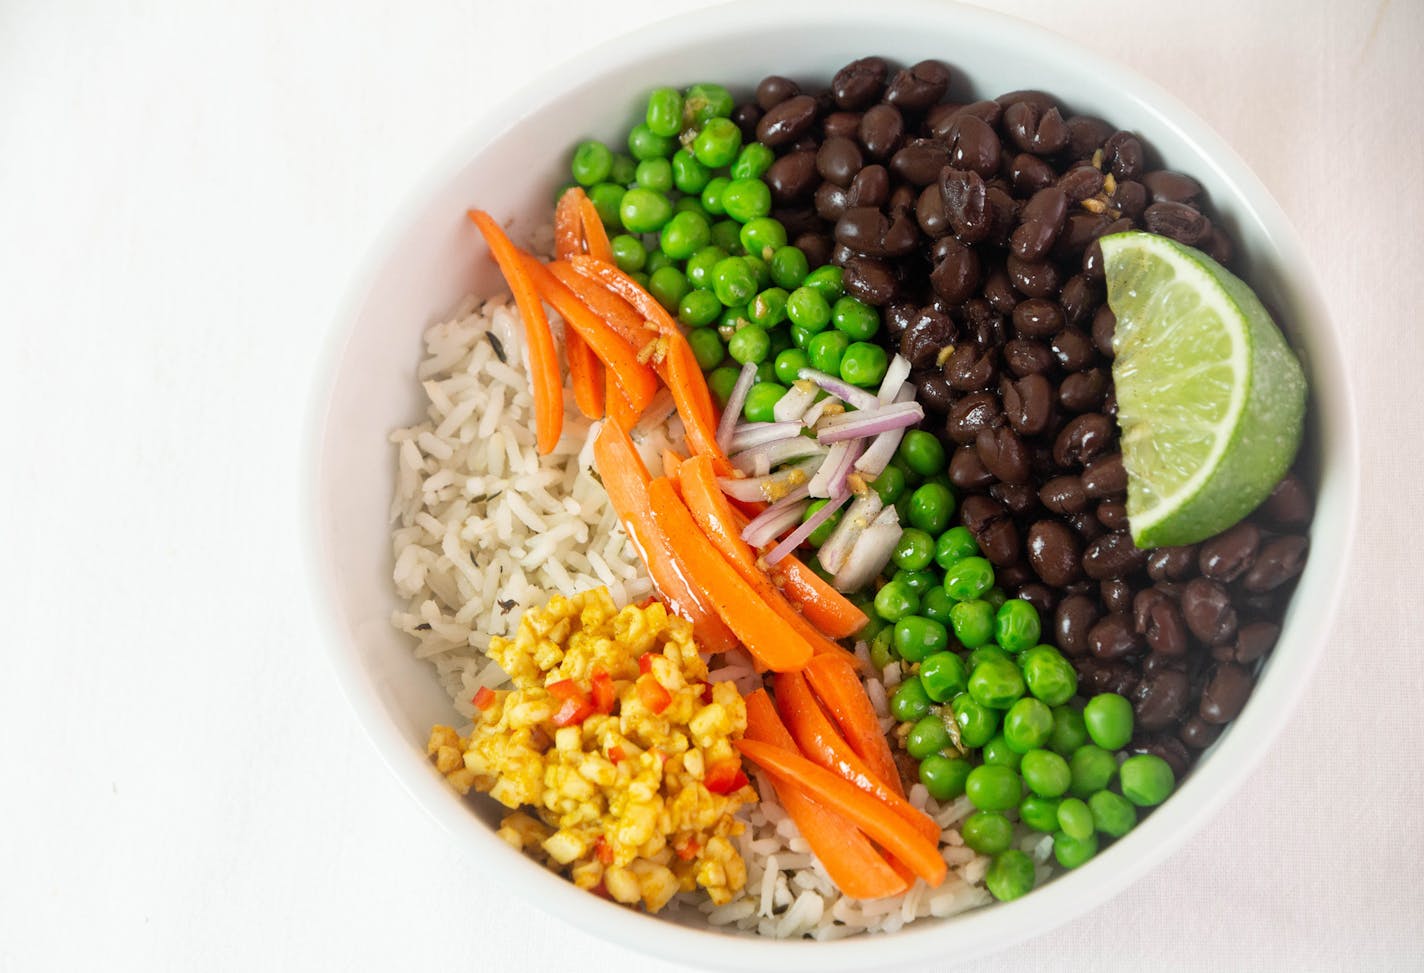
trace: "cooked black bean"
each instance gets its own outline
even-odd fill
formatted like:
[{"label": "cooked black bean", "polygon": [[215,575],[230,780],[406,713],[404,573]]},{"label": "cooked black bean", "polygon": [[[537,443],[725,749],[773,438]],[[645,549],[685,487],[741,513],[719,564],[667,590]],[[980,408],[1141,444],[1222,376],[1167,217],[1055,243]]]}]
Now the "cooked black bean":
[{"label": "cooked black bean", "polygon": [[1176,779],[1180,780],[1191,766],[1192,756],[1175,736],[1164,734],[1149,735],[1143,734],[1140,738],[1136,735],[1129,749],[1132,754],[1150,754],[1159,757],[1169,765]]},{"label": "cooked black bean", "polygon": [[941,375],[932,375],[925,378],[918,383],[917,399],[928,413],[939,415],[947,414],[953,402],[954,394],[948,381]]},{"label": "cooked black bean", "polygon": [[880,57],[868,57],[855,60],[839,70],[833,77],[830,90],[838,107],[849,110],[864,109],[880,99],[883,92],[888,71],[887,63]]},{"label": "cooked black bean", "polygon": [[1231,263],[1235,248],[1230,236],[1219,227],[1213,226],[1211,232],[1206,239],[1199,245],[1202,250],[1219,263],[1226,265]]},{"label": "cooked black bean", "polygon": [[1059,269],[1050,262],[1036,263],[1022,260],[1011,252],[1006,259],[1006,269],[1014,288],[1027,297],[1048,297],[1054,295],[1060,286],[1061,279]]},{"label": "cooked black bean", "polygon": [[1080,672],[1083,683],[1092,694],[1110,692],[1125,696],[1129,695],[1140,677],[1131,662],[1126,660],[1115,662],[1093,659],[1082,662]]},{"label": "cooked black bean", "polygon": [[854,207],[868,207],[877,208],[885,205],[889,198],[891,189],[889,175],[885,167],[878,164],[872,164],[864,167],[856,174],[847,190],[848,205]]},{"label": "cooked black bean", "polygon": [[1013,380],[1005,379],[1000,387],[1005,419],[1014,430],[1024,435],[1035,435],[1043,431],[1047,424],[1052,410],[1052,387],[1041,374],[1031,373]]},{"label": "cooked black bean", "polygon": [[1048,480],[1039,490],[1039,497],[1044,506],[1055,513],[1064,514],[1075,514],[1087,509],[1087,498],[1082,480],[1078,476],[1062,475]]},{"label": "cooked black bean", "polygon": [[1126,530],[1129,525],[1125,503],[1119,500],[1106,500],[1100,502],[1095,509],[1094,513],[1099,522],[1107,529],[1113,531]]},{"label": "cooked black bean", "polygon": [[1143,174],[1140,181],[1150,195],[1152,202],[1171,202],[1187,204],[1194,202],[1202,193],[1202,185],[1193,178],[1183,173],[1166,170],[1157,170]]},{"label": "cooked black bean", "polygon": [[953,441],[962,445],[968,445],[974,442],[980,430],[992,427],[1001,421],[1000,405],[996,396],[989,392],[976,392],[964,396],[957,400],[951,408],[946,423],[946,432]]},{"label": "cooked black bean", "polygon": [[1021,224],[1012,234],[1010,243],[1013,254],[1023,260],[1031,262],[1041,260],[1052,247],[1063,227],[1067,216],[1069,201],[1065,191],[1055,186],[1050,186],[1036,192],[1023,206],[1019,213]]},{"label": "cooked black bean", "polygon": [[890,81],[884,94],[884,99],[905,111],[914,112],[924,112],[941,99],[948,89],[951,77],[949,68],[938,60],[924,60],[910,67],[897,71]]},{"label": "cooked black bean", "polygon": [[1055,462],[1064,467],[1082,465],[1102,454],[1109,448],[1115,435],[1115,428],[1111,420],[1099,413],[1090,413],[1076,417],[1067,423],[1056,439],[1053,447]]},{"label": "cooked black bean", "polygon": [[[977,343],[967,342],[956,345],[943,366],[943,374],[952,389],[959,391],[976,391],[992,388],[998,376],[998,350],[994,348],[982,349]],[[1005,398],[1006,417],[1013,426],[1013,417],[1010,411],[1011,407]]]},{"label": "cooked black bean", "polygon": [[770,190],[774,201],[782,206],[809,200],[817,190],[816,154],[811,152],[793,152],[776,159],[767,170],[763,177]]},{"label": "cooked black bean", "polygon": [[843,285],[847,293],[865,303],[878,307],[889,303],[899,296],[899,281],[892,266],[885,261],[865,256],[855,256],[843,262]]},{"label": "cooked black bean", "polygon": [[959,103],[949,102],[942,102],[928,108],[925,113],[922,126],[925,133],[931,137],[943,138],[947,131],[953,116],[962,110],[965,106]]},{"label": "cooked black bean", "polygon": [[735,107],[730,117],[741,133],[744,141],[753,141],[756,137],[757,126],[763,114],[761,109],[755,103],[745,103]]},{"label": "cooked black bean", "polygon": [[776,105],[766,112],[757,124],[755,132],[757,140],[773,148],[790,145],[812,130],[817,114],[817,103],[814,97],[807,95],[796,95]]},{"label": "cooked black bean", "polygon": [[986,195],[991,222],[991,227],[985,241],[995,247],[1007,247],[1018,217],[1019,204],[1012,196],[1008,189],[995,180],[986,186]]},{"label": "cooked black bean", "polygon": [[1059,520],[1045,519],[1034,523],[1029,529],[1027,536],[1027,549],[1029,562],[1035,573],[1047,584],[1062,587],[1082,577],[1080,540],[1074,532]]},{"label": "cooked black bean", "polygon": [[1177,733],[1178,739],[1189,748],[1195,750],[1203,750],[1210,746],[1219,737],[1222,727],[1205,721],[1198,715],[1194,714],[1182,723]]},{"label": "cooked black bean", "polygon": [[1082,474],[1083,488],[1088,496],[1096,499],[1111,498],[1122,495],[1126,489],[1127,479],[1121,453],[1115,453],[1097,458],[1086,465]]},{"label": "cooked black bean", "polygon": [[970,243],[981,241],[987,238],[993,228],[994,218],[989,206],[986,186],[981,176],[977,172],[945,166],[938,174],[938,184],[944,211],[956,236],[963,242]]},{"label": "cooked black bean", "polygon": [[994,311],[987,301],[980,298],[971,298],[960,305],[958,311],[962,331],[977,344],[986,349],[1001,347],[1006,338],[1007,327],[1003,317]]},{"label": "cooked black bean", "polygon": [[1030,482],[1015,483],[997,482],[989,486],[989,495],[1000,502],[1016,518],[1022,519],[1039,511],[1040,505],[1036,491]]},{"label": "cooked black bean", "polygon": [[859,140],[868,155],[877,159],[888,159],[900,145],[905,131],[904,121],[900,111],[893,106],[881,103],[869,108],[862,117],[859,132]]},{"label": "cooked black bean", "polygon": [[943,244],[948,246],[930,274],[930,284],[937,295],[951,304],[959,304],[971,297],[979,285],[981,278],[981,268],[977,252],[948,235],[937,241],[937,246]]},{"label": "cooked black bean", "polygon": [[1117,183],[1111,196],[1112,206],[1121,217],[1129,221],[1136,221],[1141,218],[1150,201],[1147,190],[1141,183],[1131,180],[1122,180]]},{"label": "cooked black bean", "polygon": [[952,485],[963,492],[985,490],[994,480],[979,458],[977,450],[971,443],[958,446],[951,457],[948,470],[948,477]]},{"label": "cooked black bean", "polygon": [[829,222],[834,222],[843,214],[850,205],[849,191],[832,183],[824,182],[815,191],[814,200],[816,212],[821,218]]},{"label": "cooked black bean", "polygon": [[1143,149],[1139,140],[1130,133],[1118,130],[1103,143],[1104,163],[1117,180],[1137,180],[1143,172]]},{"label": "cooked black bean", "polygon": [[925,187],[936,181],[941,169],[949,164],[950,151],[942,141],[930,139],[911,139],[895,152],[889,163],[890,170],[894,175],[916,187]]},{"label": "cooked black bean", "polygon": [[1087,116],[1074,115],[1067,118],[1065,123],[1069,134],[1068,155],[1075,159],[1090,159],[1114,131],[1113,127],[1103,120]]},{"label": "cooked black bean", "polygon": [[1308,492],[1298,477],[1292,474],[1284,477],[1258,509],[1258,513],[1270,521],[1282,526],[1299,526],[1309,522],[1312,515],[1312,502]]},{"label": "cooked black bean", "polygon": [[1025,152],[1017,155],[1012,159],[1008,171],[1009,179],[1015,195],[1024,198],[1030,197],[1036,192],[1054,185],[1058,177],[1052,165],[1035,155]]},{"label": "cooked black bean", "polygon": [[1122,530],[1105,534],[1094,541],[1088,546],[1083,555],[1083,570],[1093,579],[1125,578],[1141,569],[1146,560],[1147,552],[1136,547],[1129,534]]},{"label": "cooked black bean", "polygon": [[[913,368],[923,368],[935,365],[939,352],[956,339],[956,327],[948,316],[928,307],[918,312],[912,323],[905,330],[900,341],[900,354],[910,361]],[[976,354],[973,345],[967,344],[955,348],[957,353],[962,349],[972,355]]]},{"label": "cooked black bean", "polygon": [[1065,195],[1070,205],[1076,205],[1089,198],[1097,195],[1104,189],[1104,174],[1090,164],[1075,166],[1058,179],[1056,185]]},{"label": "cooked black bean", "polygon": [[1101,302],[1102,297],[1098,290],[1080,273],[1069,278],[1062,287],[1059,296],[1059,303],[1062,308],[1066,323],[1076,326],[1082,324]]},{"label": "cooked black bean", "polygon": [[1104,535],[1105,531],[1101,524],[1091,512],[1084,511],[1066,516],[1064,520],[1088,542],[1095,541]]},{"label": "cooked black bean", "polygon": [[1031,582],[1020,586],[1014,592],[1014,597],[1029,602],[1042,616],[1052,611],[1057,601],[1057,595],[1055,590],[1046,585],[1035,582]]},{"label": "cooked black bean", "polygon": [[1110,359],[1114,356],[1113,339],[1116,323],[1115,316],[1107,304],[1103,304],[1094,314],[1091,329],[1093,344],[1100,355]]},{"label": "cooked black bean", "polygon": [[[1004,361],[1011,371],[1020,376],[1046,373],[1053,368],[1054,360],[1051,350],[1042,342],[1024,339],[1014,339],[1006,343],[1004,351]],[[1052,389],[1049,393],[1051,403]]]},{"label": "cooked black bean", "polygon": [[981,460],[988,471],[1001,482],[1013,484],[1026,482],[1029,476],[1029,458],[1023,442],[1014,430],[1005,426],[981,429],[976,435],[975,444]]},{"label": "cooked black bean", "polygon": [[921,229],[932,240],[954,231],[940,187],[936,184],[924,187],[917,198],[915,206],[915,215]]},{"label": "cooked black bean", "polygon": [[1187,583],[1182,592],[1181,611],[1186,624],[1194,636],[1208,645],[1223,644],[1232,640],[1236,634],[1238,620],[1228,592],[1222,585],[1204,578],[1195,578]]},{"label": "cooked black bean", "polygon": [[1088,634],[1101,612],[1095,599],[1079,594],[1071,594],[1059,601],[1054,613],[1052,637],[1061,651],[1070,656],[1083,656],[1089,652]]},{"label": "cooked black bean", "polygon": [[1065,320],[1061,306],[1056,302],[1039,298],[1032,298],[1018,304],[1012,314],[1015,331],[1022,337],[1043,338],[1056,334],[1064,326]]},{"label": "cooked black bean", "polygon": [[1266,621],[1255,621],[1239,627],[1231,655],[1232,660],[1243,665],[1250,665],[1268,654],[1274,647],[1281,631],[1279,624]]},{"label": "cooked black bean", "polygon": [[833,242],[829,235],[822,233],[807,233],[796,237],[792,243],[806,255],[809,266],[816,267],[824,265],[829,262],[833,246]]},{"label": "cooked black bean", "polygon": [[1304,568],[1308,549],[1308,541],[1304,536],[1287,535],[1272,539],[1263,544],[1254,563],[1241,581],[1242,586],[1247,592],[1256,593],[1269,592],[1298,576]]},{"label": "cooked black bean", "polygon": [[996,581],[1001,588],[1011,591],[1015,590],[1022,585],[1034,581],[1034,574],[1027,564],[1022,561],[1017,562],[1003,566],[997,567],[995,571]]},{"label": "cooked black bean", "polygon": [[1147,207],[1142,216],[1144,226],[1148,231],[1165,236],[1193,247],[1203,241],[1211,231],[1211,225],[1205,216],[1195,209],[1182,203],[1168,202],[1156,202]]},{"label": "cooked black bean", "polygon": [[1125,613],[1109,613],[1096,622],[1088,632],[1088,643],[1090,652],[1097,658],[1107,660],[1115,660],[1140,653],[1144,646],[1143,639],[1134,632],[1129,616]]},{"label": "cooked black bean", "polygon": [[862,117],[861,112],[841,111],[836,111],[827,115],[822,122],[822,131],[825,138],[840,137],[854,139],[858,137],[859,128]]},{"label": "cooked black bean", "polygon": [[951,164],[956,168],[973,170],[985,178],[990,178],[997,172],[1000,161],[1000,139],[990,125],[967,111],[953,118],[945,137],[951,152]]},{"label": "cooked black bean", "polygon": [[1120,579],[1108,579],[1101,582],[1099,588],[1100,599],[1109,612],[1116,613],[1127,613],[1131,611],[1134,592],[1131,586],[1126,582]]},{"label": "cooked black bean", "polygon": [[800,93],[800,87],[795,81],[781,76],[771,75],[763,79],[757,86],[755,93],[755,98],[758,105],[763,111],[768,110],[777,105]]},{"label": "cooked black bean", "polygon": [[1238,715],[1248,700],[1254,684],[1254,679],[1246,669],[1233,663],[1220,663],[1208,680],[1202,692],[1199,708],[1199,714],[1205,722],[1219,725],[1229,722]]},{"label": "cooked black bean", "polygon": [[1050,348],[1062,369],[1068,372],[1074,372],[1084,370],[1093,366],[1097,360],[1096,350],[1089,336],[1078,328],[1064,328],[1054,335],[1050,343]]},{"label": "cooked black bean", "polygon": [[1204,542],[1199,551],[1199,568],[1202,575],[1213,580],[1225,583],[1234,581],[1249,569],[1254,561],[1261,542],[1261,531],[1251,522],[1243,522]]},{"label": "cooked black bean", "polygon": [[1012,564],[1019,557],[1019,541],[1017,529],[1005,508],[990,497],[980,495],[967,497],[961,507],[961,520],[969,529],[985,557],[996,566]]},{"label": "cooked black bean", "polygon": [[1178,604],[1170,598],[1164,596],[1150,606],[1147,612],[1146,623],[1141,629],[1152,652],[1173,659],[1185,655],[1191,643]]},{"label": "cooked black bean", "polygon": [[851,181],[864,165],[864,161],[859,145],[849,137],[827,137],[815,155],[816,170],[823,179],[842,187],[848,187]]},{"label": "cooked black bean", "polygon": [[1146,567],[1149,577],[1158,582],[1186,580],[1194,572],[1196,565],[1196,549],[1193,545],[1182,547],[1166,547],[1154,549],[1148,556]]},{"label": "cooked black bean", "polygon": [[1010,314],[1019,300],[1019,295],[1015,290],[1004,266],[997,262],[986,274],[982,291],[984,297],[996,311],[1002,314]]},{"label": "cooked black bean", "polygon": [[1109,382],[1107,375],[1101,368],[1067,375],[1060,384],[1058,392],[1058,401],[1069,412],[1086,412],[1100,408]]},{"label": "cooked black bean", "polygon": [[1190,700],[1190,685],[1186,673],[1176,669],[1168,668],[1158,670],[1145,678],[1135,687],[1131,700],[1133,705],[1136,727],[1148,731],[1162,730],[1174,724],[1183,715]]},{"label": "cooked black bean", "polygon": [[1069,138],[1069,130],[1057,107],[1043,107],[1043,103],[1035,100],[1020,100],[1006,106],[1003,117],[1003,125],[1012,140],[1020,150],[1042,156],[1053,155],[1067,146]]}]

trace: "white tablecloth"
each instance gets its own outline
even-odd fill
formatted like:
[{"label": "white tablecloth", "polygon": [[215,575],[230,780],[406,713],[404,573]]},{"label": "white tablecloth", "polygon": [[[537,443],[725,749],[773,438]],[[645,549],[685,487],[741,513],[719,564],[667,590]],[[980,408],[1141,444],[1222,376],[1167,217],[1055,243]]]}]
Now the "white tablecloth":
[{"label": "white tablecloth", "polygon": [[[656,968],[505,897],[400,790],[355,726],[320,650],[298,544],[299,423],[324,332],[353,265],[403,195],[479,113],[538,67],[697,0],[430,2],[73,3],[11,0],[0,8],[0,401],[4,403],[3,667],[0,671],[0,969],[566,969]],[[1416,292],[1424,260],[1420,56],[1424,9],[1416,0],[1367,4],[1014,0],[1001,6],[1128,63],[1173,91],[1225,135],[1270,185],[1301,231],[1349,347],[1360,407],[1365,494],[1349,591],[1310,694],[1257,774],[1185,848],[1110,904],[989,964],[1013,969],[1404,969],[1424,964],[1424,729],[1420,618],[1420,382],[1424,361]]]}]

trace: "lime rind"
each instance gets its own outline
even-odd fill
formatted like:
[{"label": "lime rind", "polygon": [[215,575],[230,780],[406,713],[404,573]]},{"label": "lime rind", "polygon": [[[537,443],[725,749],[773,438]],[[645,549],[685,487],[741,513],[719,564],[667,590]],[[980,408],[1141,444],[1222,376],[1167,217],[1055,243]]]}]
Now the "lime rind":
[{"label": "lime rind", "polygon": [[1254,510],[1287,471],[1300,443],[1307,386],[1298,360],[1251,289],[1204,253],[1151,233],[1131,232],[1101,238],[1110,306],[1117,317],[1113,371],[1128,488],[1127,513],[1134,542],[1142,548],[1195,543],[1226,529]]}]

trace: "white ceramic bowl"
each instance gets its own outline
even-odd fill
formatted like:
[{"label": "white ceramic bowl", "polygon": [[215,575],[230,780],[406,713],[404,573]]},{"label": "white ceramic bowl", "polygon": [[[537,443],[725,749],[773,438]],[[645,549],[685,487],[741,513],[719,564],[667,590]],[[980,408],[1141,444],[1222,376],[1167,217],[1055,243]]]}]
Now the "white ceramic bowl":
[{"label": "white ceramic bowl", "polygon": [[[315,399],[309,520],[314,524],[314,571],[323,590],[332,663],[364,730],[414,799],[448,829],[453,845],[539,907],[608,939],[663,957],[726,969],[835,970],[973,957],[1050,929],[1107,900],[1177,848],[1221,806],[1268,751],[1308,679],[1328,631],[1350,541],[1357,490],[1353,419],[1340,347],[1296,235],[1267,190],[1223,141],[1175,99],[1145,79],[1033,26],[985,11],[932,0],[877,0],[871,20],[863,4],[793,0],[719,7],[654,25],[557,67],[480,120],[463,146],[405,204],[355,280],[345,310],[335,323],[329,372]],[[1245,275],[1279,315],[1306,360],[1312,385],[1309,449],[1320,487],[1310,557],[1279,642],[1247,708],[1171,799],[1131,833],[1089,863],[1021,899],[942,921],[922,921],[896,934],[820,944],[743,938],[648,917],[586,894],[510,849],[492,834],[494,811],[480,812],[455,797],[424,756],[429,726],[451,719],[451,709],[433,674],[389,623],[395,600],[387,519],[395,460],[386,433],[420,416],[420,392],[414,376],[422,331],[470,293],[489,293],[502,286],[464,212],[475,204],[512,221],[516,239],[550,218],[550,201],[575,139],[591,136],[617,141],[641,110],[647,89],[712,80],[748,89],[769,72],[822,83],[843,63],[874,52],[902,63],[938,57],[956,68],[954,97],[1042,87],[1076,110],[1140,133],[1167,166],[1190,173],[1205,185],[1217,216],[1238,241]]]}]

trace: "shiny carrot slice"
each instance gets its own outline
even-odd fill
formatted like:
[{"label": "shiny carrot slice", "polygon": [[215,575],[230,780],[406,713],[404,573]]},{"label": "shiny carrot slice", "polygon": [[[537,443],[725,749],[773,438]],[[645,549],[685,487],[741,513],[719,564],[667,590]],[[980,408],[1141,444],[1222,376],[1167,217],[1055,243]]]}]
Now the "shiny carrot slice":
[{"label": "shiny carrot slice", "polygon": [[805,616],[820,629],[832,637],[843,638],[853,635],[866,625],[868,620],[864,613],[846,598],[792,555],[782,559],[771,571],[772,579],[788,598],[801,609]]},{"label": "shiny carrot slice", "polygon": [[670,480],[657,477],[648,487],[654,522],[668,538],[676,538],[678,554],[688,569],[688,580],[708,601],[755,658],[774,671],[800,670],[813,655],[812,646],[787,625],[723,558],[697,526],[686,506],[677,495]]},{"label": "shiny carrot slice", "polygon": [[877,715],[855,667],[844,660],[832,657],[818,657],[808,664],[805,674],[812,691],[834,721],[848,744],[866,764],[878,779],[900,796],[904,794],[900,773],[895,763],[889,742],[881,731]]},{"label": "shiny carrot slice", "polygon": [[[901,894],[908,889],[910,883],[896,873],[871,842],[848,820],[814,800],[798,788],[773,779],[772,785],[778,799],[842,893],[855,899],[875,899]],[[758,689],[746,697],[747,721],[746,738],[795,753],[796,745],[764,689]]]},{"label": "shiny carrot slice", "polygon": [[536,440],[538,452],[546,455],[553,450],[561,434],[563,419],[563,384],[559,371],[555,343],[539,296],[525,264],[523,251],[517,248],[489,214],[479,210],[470,210],[467,214],[480,230],[513,293],[516,304],[524,323],[529,348],[536,422]]},{"label": "shiny carrot slice", "polygon": [[625,433],[629,432],[638,421],[641,411],[636,409],[628,402],[611,371],[605,371],[605,410],[610,422],[615,424]]},{"label": "shiny carrot slice", "polygon": [[613,255],[610,242],[600,216],[592,202],[582,190],[578,190],[576,199],[580,214],[584,241],[589,255],[595,259],[613,263]]},{"label": "shiny carrot slice", "polygon": [[580,187],[573,187],[562,193],[556,205],[554,222],[555,234],[555,253],[557,258],[566,260],[585,252],[585,237],[582,225],[582,216],[579,199],[585,195]]},{"label": "shiny carrot slice", "polygon": [[746,757],[753,761],[777,781],[799,789],[824,807],[833,808],[863,831],[868,837],[908,866],[932,888],[941,885],[947,873],[947,865],[939,853],[937,841],[929,841],[907,821],[884,803],[833,772],[796,753],[758,741],[744,739],[734,744]]}]

